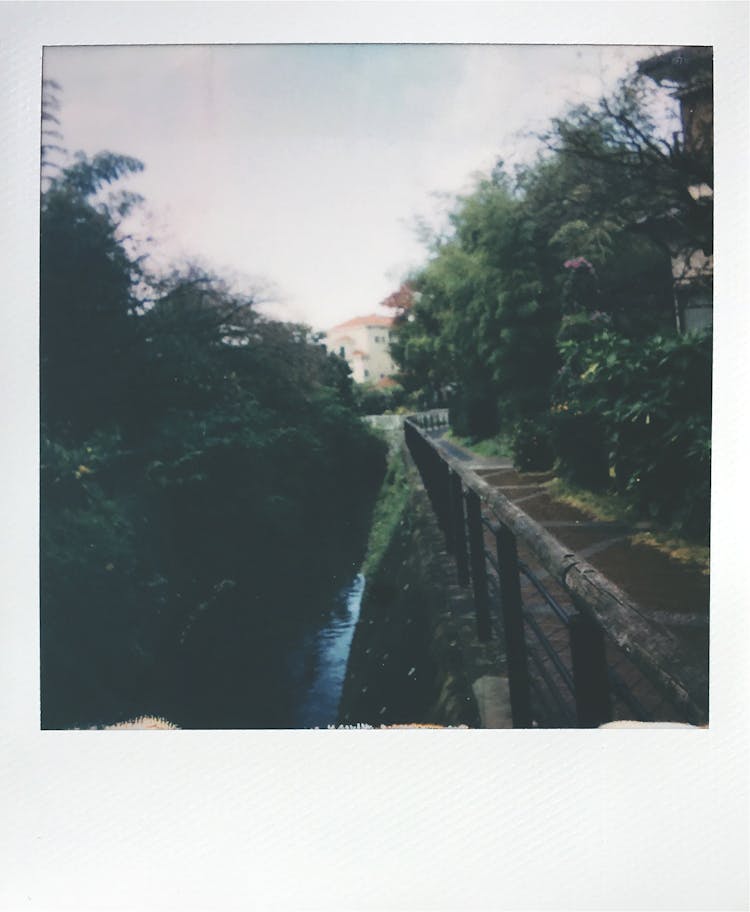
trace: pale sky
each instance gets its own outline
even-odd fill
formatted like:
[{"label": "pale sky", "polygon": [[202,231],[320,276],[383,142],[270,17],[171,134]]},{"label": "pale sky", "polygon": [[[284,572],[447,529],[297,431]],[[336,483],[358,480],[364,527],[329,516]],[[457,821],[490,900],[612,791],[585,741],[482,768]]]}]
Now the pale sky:
[{"label": "pale sky", "polygon": [[226,277],[244,291],[261,282],[272,289],[271,316],[304,321],[319,330],[374,309],[426,255],[414,231],[415,216],[438,220],[446,195],[469,189],[474,172],[489,170],[500,156],[510,165],[534,154],[535,144],[525,133],[542,129],[571,102],[594,101],[638,60],[655,52],[647,47],[478,45],[195,45],[191,46],[63,47],[45,49],[44,75],[61,83],[61,125],[67,150],[93,153],[106,149],[140,158],[147,168],[128,184],[146,197],[147,229],[154,238],[155,267],[194,260]]}]

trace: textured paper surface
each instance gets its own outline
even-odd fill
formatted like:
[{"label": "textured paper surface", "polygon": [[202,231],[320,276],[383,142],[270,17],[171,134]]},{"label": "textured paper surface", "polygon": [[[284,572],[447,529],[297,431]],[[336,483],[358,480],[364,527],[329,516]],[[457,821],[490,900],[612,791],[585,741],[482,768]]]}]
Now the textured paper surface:
[{"label": "textured paper surface", "polygon": [[[3,603],[0,624],[0,690],[3,774],[0,785],[0,908],[5,909],[642,909],[747,909],[748,605],[744,574],[747,429],[748,350],[748,7],[743,4],[519,4],[171,4],[0,4],[0,138],[3,154],[0,250],[3,254],[2,359]],[[38,726],[37,458],[38,430],[37,332],[39,84],[44,43],[383,41],[711,44],[715,46],[717,200],[716,205],[715,394],[711,721],[710,730],[543,732],[474,731],[194,732],[40,732]]]}]

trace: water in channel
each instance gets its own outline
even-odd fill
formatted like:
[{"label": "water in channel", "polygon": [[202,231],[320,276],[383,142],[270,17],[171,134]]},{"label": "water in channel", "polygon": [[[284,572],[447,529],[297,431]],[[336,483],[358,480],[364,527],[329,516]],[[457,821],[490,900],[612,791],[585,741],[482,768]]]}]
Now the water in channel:
[{"label": "water in channel", "polygon": [[305,553],[279,556],[277,566],[265,568],[257,583],[250,564],[235,586],[224,589],[203,611],[198,612],[163,674],[166,697],[160,714],[182,728],[252,730],[325,728],[336,723],[354,631],[366,582],[360,571],[365,554],[375,496],[353,505],[342,523],[311,540]]},{"label": "water in channel", "polygon": [[180,670],[174,680],[178,687],[172,707],[165,716],[184,728],[259,729],[323,728],[335,724],[350,650],[364,588],[364,577],[350,569],[348,575],[338,576],[319,588],[301,585],[290,589],[275,599],[254,598],[250,592],[239,592],[199,619],[181,653]]},{"label": "water in channel", "polygon": [[350,584],[344,587],[337,593],[333,610],[327,615],[324,626],[317,632],[305,638],[304,648],[307,655],[309,672],[306,676],[294,722],[294,728],[324,728],[335,723],[354,631],[359,615],[365,580],[363,574],[358,574]]}]

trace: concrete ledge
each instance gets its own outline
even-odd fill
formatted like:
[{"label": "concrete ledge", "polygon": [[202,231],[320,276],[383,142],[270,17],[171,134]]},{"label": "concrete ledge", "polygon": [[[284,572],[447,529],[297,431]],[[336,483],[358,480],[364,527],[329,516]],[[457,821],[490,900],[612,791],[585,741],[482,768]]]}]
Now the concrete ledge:
[{"label": "concrete ledge", "polygon": [[472,687],[479,712],[482,728],[513,728],[508,678],[486,675],[474,681]]}]

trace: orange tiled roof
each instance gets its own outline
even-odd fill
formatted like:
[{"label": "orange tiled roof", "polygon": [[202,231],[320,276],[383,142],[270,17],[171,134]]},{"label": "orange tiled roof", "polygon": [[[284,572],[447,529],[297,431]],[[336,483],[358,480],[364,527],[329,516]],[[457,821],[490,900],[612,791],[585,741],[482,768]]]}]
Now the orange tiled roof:
[{"label": "orange tiled roof", "polygon": [[394,321],[394,317],[376,314],[371,314],[366,316],[356,317],[335,326],[328,332],[330,333],[344,329],[365,325],[386,326],[391,326]]}]

